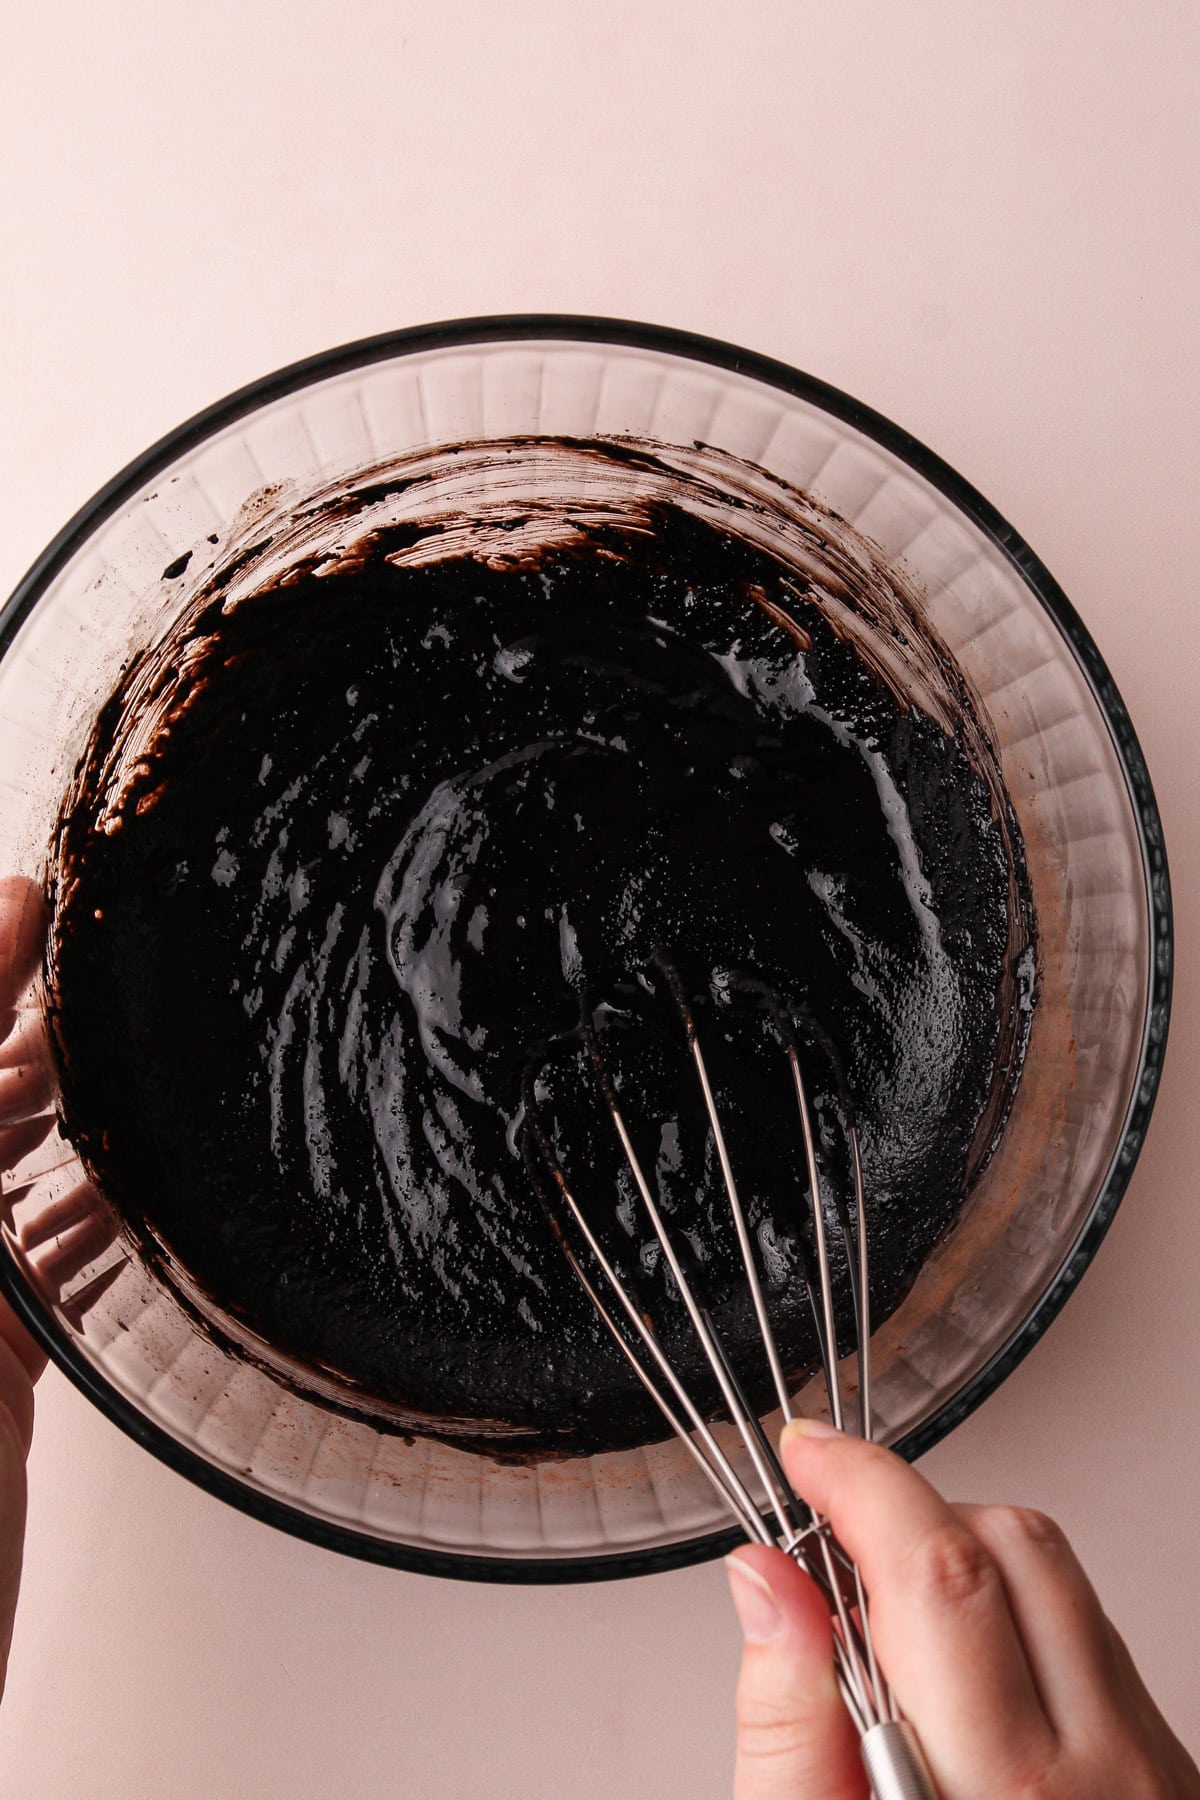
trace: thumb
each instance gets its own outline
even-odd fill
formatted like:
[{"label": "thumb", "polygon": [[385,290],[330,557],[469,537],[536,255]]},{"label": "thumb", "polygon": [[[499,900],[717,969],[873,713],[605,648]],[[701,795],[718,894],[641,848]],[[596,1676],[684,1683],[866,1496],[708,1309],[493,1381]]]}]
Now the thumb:
[{"label": "thumb", "polygon": [[831,1627],[827,1605],[813,1581],[784,1553],[755,1544],[738,1550],[726,1560],[731,1590],[745,1640],[737,1698],[737,1749],[734,1800],[864,1800],[868,1793],[854,1728],[841,1700],[834,1671]]}]

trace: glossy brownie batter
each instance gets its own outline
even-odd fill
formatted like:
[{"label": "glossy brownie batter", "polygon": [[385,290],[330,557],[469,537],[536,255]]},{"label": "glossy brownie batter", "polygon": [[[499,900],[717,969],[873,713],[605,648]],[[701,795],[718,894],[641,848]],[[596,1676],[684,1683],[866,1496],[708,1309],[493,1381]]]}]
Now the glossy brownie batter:
[{"label": "glossy brownie batter", "polygon": [[[301,567],[226,606],[223,577],[201,590],[169,642],[136,660],[104,710],[65,800],[51,863],[50,1001],[67,1128],[86,1163],[156,1262],[264,1345],[330,1377],[363,1412],[499,1453],[581,1452],[660,1438],[660,1426],[555,1245],[531,1185],[521,1079],[529,1067],[562,1162],[685,1370],[694,1355],[573,1028],[592,1018],[665,1207],[698,1255],[710,1302],[759,1389],[755,1334],[689,1060],[652,956],[671,956],[697,1009],[790,1369],[811,1365],[815,1342],[799,1276],[799,1143],[786,1064],[754,982],[811,1011],[838,1046],[857,1108],[868,1197],[876,1317],[893,1308],[954,1216],[1003,1123],[1019,1068],[1032,997],[1032,926],[1015,823],[998,795],[997,772],[868,669],[792,568],[683,511],[661,506],[629,528],[602,523],[560,547],[413,559],[408,527],[366,538],[337,568]],[[840,1179],[840,1132],[830,1073],[818,1053],[811,1064],[831,1182]]]}]

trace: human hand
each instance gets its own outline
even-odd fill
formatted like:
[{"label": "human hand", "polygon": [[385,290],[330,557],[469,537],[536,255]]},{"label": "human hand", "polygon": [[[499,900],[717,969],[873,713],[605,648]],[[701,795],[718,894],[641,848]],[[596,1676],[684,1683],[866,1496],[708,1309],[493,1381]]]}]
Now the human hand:
[{"label": "human hand", "polygon": [[[1040,1514],[1010,1507],[950,1506],[918,1473],[889,1451],[802,1421],[784,1430],[781,1456],[792,1484],[811,1506],[828,1516],[842,1544],[860,1566],[870,1601],[873,1640],[901,1710],[914,1726],[943,1800],[1194,1800],[1200,1800],[1200,1774],[1156,1708],[1063,1534]],[[829,1611],[812,1581],[784,1553],[756,1545],[737,1550],[729,1560],[730,1581],[746,1640],[738,1692],[738,1745],[734,1800],[866,1800],[868,1792],[855,1732],[835,1684]]]},{"label": "human hand", "polygon": [[[10,1168],[47,1136],[53,1119],[44,1111],[50,1095],[49,1069],[39,1019],[23,1016],[18,1003],[35,974],[42,950],[44,916],[38,889],[23,879],[0,880],[0,1167]],[[45,1365],[45,1357],[8,1305],[0,1298],[0,1694],[4,1686],[21,1572],[26,1512],[26,1461],[33,1430],[33,1386]]]}]

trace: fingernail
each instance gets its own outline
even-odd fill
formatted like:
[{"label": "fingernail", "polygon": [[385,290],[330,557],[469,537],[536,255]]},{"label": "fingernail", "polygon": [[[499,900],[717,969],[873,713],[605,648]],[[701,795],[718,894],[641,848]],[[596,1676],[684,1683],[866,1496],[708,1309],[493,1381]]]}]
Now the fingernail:
[{"label": "fingernail", "polygon": [[786,1439],[790,1437],[820,1439],[838,1437],[844,1435],[828,1422],[816,1418],[798,1417],[791,1420],[784,1426],[781,1438]]},{"label": "fingernail", "polygon": [[770,1585],[757,1571],[738,1558],[726,1558],[726,1564],[732,1597],[745,1641],[752,1643],[764,1643],[778,1635],[783,1623],[782,1611]]}]

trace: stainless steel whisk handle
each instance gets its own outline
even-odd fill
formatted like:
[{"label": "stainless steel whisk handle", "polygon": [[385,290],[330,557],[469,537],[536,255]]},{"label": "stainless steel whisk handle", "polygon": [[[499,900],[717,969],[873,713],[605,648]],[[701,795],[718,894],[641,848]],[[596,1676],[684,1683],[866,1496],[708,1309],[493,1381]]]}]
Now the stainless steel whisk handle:
[{"label": "stainless steel whisk handle", "polygon": [[[867,1650],[875,1703],[885,1714],[882,1722],[873,1724],[856,1715],[860,1738],[860,1750],[874,1800],[940,1800],[914,1728],[905,1720],[896,1718],[894,1704],[884,1683],[881,1692],[878,1686],[879,1672],[872,1649]],[[841,1606],[862,1607],[864,1599],[858,1572],[830,1532],[827,1521],[816,1520],[791,1540],[780,1545],[811,1575],[823,1578],[835,1617]],[[843,1694],[853,1713],[852,1697],[843,1683]],[[894,1717],[885,1717],[889,1707]]]},{"label": "stainless steel whisk handle", "polygon": [[861,1754],[875,1800],[939,1800],[915,1733],[907,1722],[885,1722],[870,1729],[861,1739]]}]

